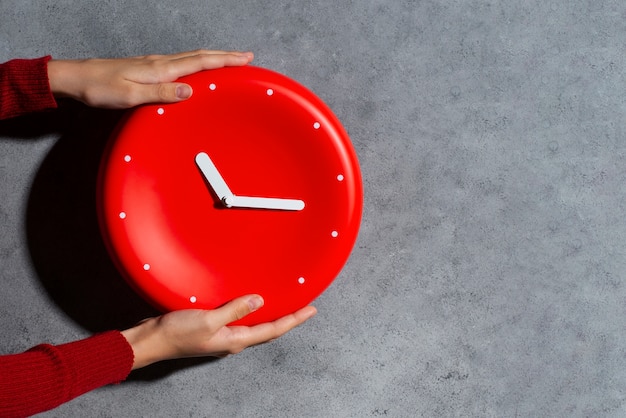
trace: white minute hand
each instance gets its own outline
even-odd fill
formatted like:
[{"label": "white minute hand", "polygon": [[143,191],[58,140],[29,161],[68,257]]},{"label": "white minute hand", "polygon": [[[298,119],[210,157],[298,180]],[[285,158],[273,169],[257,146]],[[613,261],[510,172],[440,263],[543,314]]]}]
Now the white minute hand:
[{"label": "white minute hand", "polygon": [[255,197],[239,196],[233,195],[230,199],[226,199],[225,201],[228,207],[263,209],[285,210],[296,211],[302,210],[305,205],[302,200],[275,198]]}]

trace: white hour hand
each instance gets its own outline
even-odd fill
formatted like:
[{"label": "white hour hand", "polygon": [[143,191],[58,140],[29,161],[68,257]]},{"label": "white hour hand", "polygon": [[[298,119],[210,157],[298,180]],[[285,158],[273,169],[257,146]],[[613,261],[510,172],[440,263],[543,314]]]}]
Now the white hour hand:
[{"label": "white hour hand", "polygon": [[302,200],[274,198],[254,197],[239,196],[232,195],[232,197],[224,199],[225,204],[229,207],[243,208],[264,209],[298,211],[303,209],[305,205]]},{"label": "white hour hand", "polygon": [[196,155],[195,160],[205,178],[219,199],[223,201],[233,195],[211,159],[206,153],[201,152]]}]

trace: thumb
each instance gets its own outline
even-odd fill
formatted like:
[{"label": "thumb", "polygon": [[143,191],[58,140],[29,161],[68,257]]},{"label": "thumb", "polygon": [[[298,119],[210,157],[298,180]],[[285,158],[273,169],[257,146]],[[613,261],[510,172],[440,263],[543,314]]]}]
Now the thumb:
[{"label": "thumb", "polygon": [[235,299],[231,301],[219,308],[214,310],[213,313],[216,317],[216,319],[220,324],[227,325],[235,321],[239,320],[262,307],[264,303],[264,301],[262,297],[258,295],[247,295]]},{"label": "thumb", "polygon": [[158,83],[160,84],[145,85],[139,101],[141,104],[146,103],[173,103],[185,100],[191,97],[193,90],[188,84],[180,83]]},{"label": "thumb", "polygon": [[189,98],[190,98],[193,92],[191,86],[190,86],[186,84],[179,83],[175,83],[175,95],[178,100],[185,100]]}]

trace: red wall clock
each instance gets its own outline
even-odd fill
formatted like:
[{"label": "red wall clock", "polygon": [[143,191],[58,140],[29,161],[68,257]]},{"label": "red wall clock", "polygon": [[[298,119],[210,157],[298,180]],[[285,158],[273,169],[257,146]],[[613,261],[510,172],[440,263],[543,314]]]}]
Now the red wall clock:
[{"label": "red wall clock", "polygon": [[334,114],[320,99],[300,84],[280,74],[253,65],[201,72],[181,79],[194,87],[192,99],[172,105],[147,105],[131,111],[117,129],[103,158],[100,172],[98,205],[101,228],[109,250],[119,269],[133,287],[150,302],[165,311],[192,308],[213,309],[243,294],[258,293],[264,297],[266,306],[237,323],[247,325],[273,320],[307,305],[327,288],[340,272],[352,251],[360,226],[363,196],[361,175],[356,155],[347,134]]}]

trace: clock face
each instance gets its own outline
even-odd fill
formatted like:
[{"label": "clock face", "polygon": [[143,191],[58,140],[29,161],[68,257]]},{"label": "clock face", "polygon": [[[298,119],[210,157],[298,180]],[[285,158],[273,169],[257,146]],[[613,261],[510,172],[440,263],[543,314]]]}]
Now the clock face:
[{"label": "clock face", "polygon": [[264,296],[266,306],[236,323],[247,325],[274,320],[307,305],[328,287],[344,266],[356,241],[362,213],[362,184],[358,161],[348,136],[338,120],[324,103],[307,89],[289,78],[262,68],[247,66],[201,72],[182,79],[194,88],[192,99],[177,104],[144,106],[130,112],[111,139],[101,165],[98,208],[104,239],[119,269],[133,287],[149,301],[164,311],[193,308],[213,309],[239,296],[254,293]]}]

